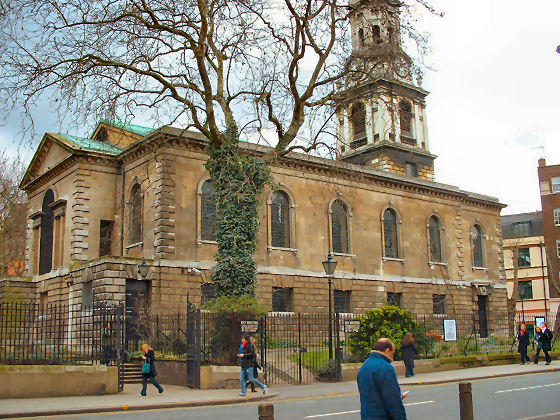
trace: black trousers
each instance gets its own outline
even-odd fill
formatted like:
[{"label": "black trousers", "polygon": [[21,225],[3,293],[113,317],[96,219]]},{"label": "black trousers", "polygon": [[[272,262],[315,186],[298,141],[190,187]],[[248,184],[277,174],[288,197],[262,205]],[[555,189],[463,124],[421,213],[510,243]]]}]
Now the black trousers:
[{"label": "black trousers", "polygon": [[526,361],[530,361],[530,359],[527,354],[527,348],[525,347],[526,348],[521,348],[520,347],[519,352],[521,356],[521,363],[525,363]]},{"label": "black trousers", "polygon": [[141,393],[144,397],[146,395],[146,391],[148,379],[149,379],[152,384],[157,388],[160,393],[163,392],[163,389],[153,375],[149,374],[150,375],[143,374],[142,377],[142,389]]}]

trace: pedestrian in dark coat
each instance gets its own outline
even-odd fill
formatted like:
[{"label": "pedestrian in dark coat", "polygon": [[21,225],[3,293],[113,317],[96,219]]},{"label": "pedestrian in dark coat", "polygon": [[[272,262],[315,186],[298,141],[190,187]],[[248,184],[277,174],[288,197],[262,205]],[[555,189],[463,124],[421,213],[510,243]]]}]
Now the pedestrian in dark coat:
[{"label": "pedestrian in dark coat", "polygon": [[545,357],[546,365],[550,365],[551,361],[551,356],[549,355],[549,351],[551,351],[551,344],[553,336],[552,332],[548,327],[545,321],[541,324],[542,334],[542,349],[545,355]]},{"label": "pedestrian in dark coat", "polygon": [[521,357],[521,364],[525,364],[526,361],[531,361],[527,354],[527,348],[529,344],[529,335],[527,330],[525,324],[520,324],[520,330],[517,335],[518,345],[518,351]]},{"label": "pedestrian in dark coat", "polygon": [[361,411],[361,420],[406,420],[406,412],[402,400],[403,396],[400,389],[395,371],[392,364],[395,348],[394,344],[387,338],[382,338],[375,343],[372,351],[360,369],[357,380],[360,395]]},{"label": "pedestrian in dark coat", "polygon": [[241,390],[240,396],[246,396],[246,385],[248,381],[253,382],[263,390],[263,394],[266,394],[267,386],[254,377],[254,370],[256,354],[254,345],[251,343],[249,334],[245,333],[242,335],[243,342],[241,347],[242,351],[237,355],[240,359],[241,370],[240,374]]},{"label": "pedestrian in dark coat", "polygon": [[155,354],[153,349],[147,344],[142,344],[142,351],[144,352],[144,356],[142,356],[143,362],[149,361],[150,369],[149,373],[142,373],[142,390],[140,394],[142,396],[146,396],[146,392],[147,384],[148,380],[157,388],[160,394],[163,393],[164,389],[158,382],[156,379],[157,373],[155,365]]},{"label": "pedestrian in dark coat", "polygon": [[420,353],[414,343],[413,334],[409,332],[404,335],[402,340],[402,344],[401,349],[406,371],[405,376],[410,377],[415,375],[414,370],[414,361],[415,357]]}]

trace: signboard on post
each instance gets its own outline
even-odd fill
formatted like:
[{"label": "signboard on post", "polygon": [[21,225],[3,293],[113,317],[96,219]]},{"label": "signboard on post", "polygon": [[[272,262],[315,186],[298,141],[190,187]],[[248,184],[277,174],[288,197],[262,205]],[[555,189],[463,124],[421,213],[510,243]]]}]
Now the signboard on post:
[{"label": "signboard on post", "polygon": [[257,320],[250,320],[246,321],[241,321],[241,331],[243,332],[252,333],[256,333],[258,330],[259,325],[259,321]]},{"label": "signboard on post", "polygon": [[535,317],[535,326],[539,326],[539,328],[544,321],[545,323],[545,317]]},{"label": "signboard on post", "polygon": [[456,320],[454,319],[450,319],[448,320],[444,320],[444,339],[446,342],[449,341],[455,341],[457,340],[456,327]]}]

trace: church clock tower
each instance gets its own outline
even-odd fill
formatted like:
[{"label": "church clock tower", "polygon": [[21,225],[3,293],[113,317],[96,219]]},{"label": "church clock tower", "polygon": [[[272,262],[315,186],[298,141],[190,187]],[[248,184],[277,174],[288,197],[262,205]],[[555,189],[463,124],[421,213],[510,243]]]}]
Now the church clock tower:
[{"label": "church clock tower", "polygon": [[400,13],[401,2],[397,0],[358,0],[350,4],[351,10],[350,17],[352,44],[352,53],[347,65],[354,71],[346,84],[346,89],[337,96],[339,132],[338,137],[339,160],[370,166],[383,171],[430,180],[434,179],[434,160],[436,156],[430,153],[425,106],[425,99],[429,92],[421,88],[421,76],[418,72],[414,81],[412,59],[403,51],[401,38]]}]

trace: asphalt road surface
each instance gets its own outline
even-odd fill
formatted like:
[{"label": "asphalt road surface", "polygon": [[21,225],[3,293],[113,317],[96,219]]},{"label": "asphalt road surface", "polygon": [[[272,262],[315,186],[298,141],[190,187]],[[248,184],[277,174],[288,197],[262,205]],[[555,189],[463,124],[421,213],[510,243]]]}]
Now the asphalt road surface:
[{"label": "asphalt road surface", "polygon": [[[560,419],[560,372],[525,375],[476,381],[472,382],[474,414],[475,420],[520,419]],[[360,419],[359,410],[359,396],[355,393],[295,399],[282,399],[281,395],[274,400],[269,400],[265,403],[273,403],[275,408],[275,420],[312,419],[327,420]],[[95,415],[61,416],[57,417],[80,419],[93,418],[127,420],[168,419],[209,420],[258,420],[257,407],[258,403],[244,404],[183,409],[185,408],[129,412],[125,413],[107,413]],[[404,400],[409,420],[434,420],[459,419],[459,401],[457,384],[407,387],[411,394]]]}]

